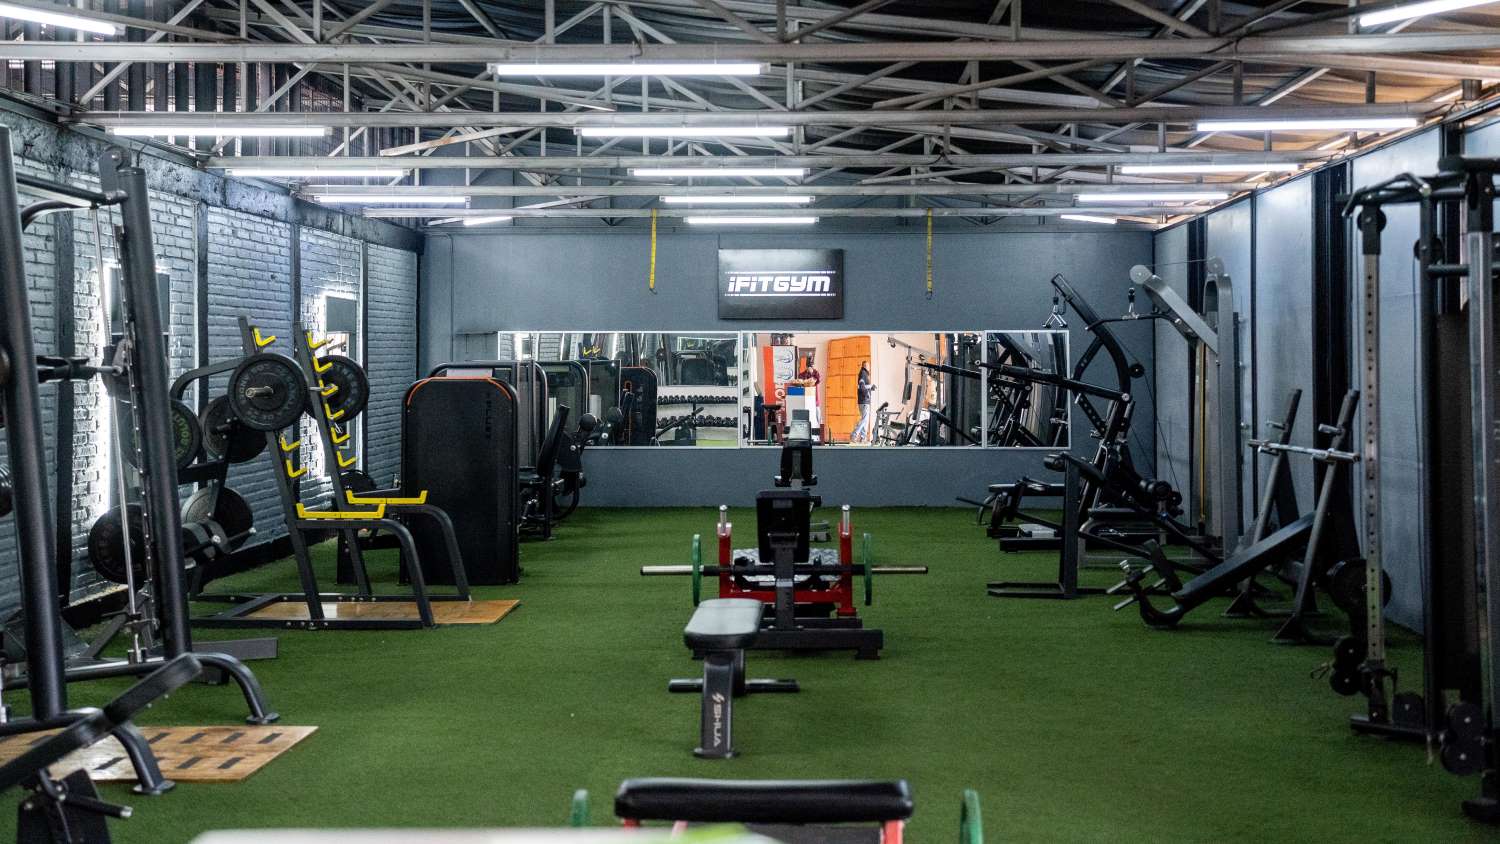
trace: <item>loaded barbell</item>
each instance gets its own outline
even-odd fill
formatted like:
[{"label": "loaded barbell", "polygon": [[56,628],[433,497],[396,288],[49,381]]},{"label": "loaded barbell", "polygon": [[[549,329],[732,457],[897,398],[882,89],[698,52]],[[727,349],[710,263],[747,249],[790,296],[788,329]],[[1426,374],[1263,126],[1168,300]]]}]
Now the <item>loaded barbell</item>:
[{"label": "loaded barbell", "polygon": [[[235,549],[254,533],[252,512],[247,502],[230,488],[219,488],[216,498],[210,488],[202,488],[190,496],[183,509],[181,541],[185,557],[198,564],[205,564]],[[139,503],[131,503],[125,509],[115,506],[95,521],[88,534],[87,553],[91,564],[100,577],[115,583],[126,583],[127,558],[135,583],[140,584],[146,577],[145,513]],[[128,518],[129,554],[125,550],[126,525],[122,518]]]},{"label": "loaded barbell", "polygon": [[240,422],[254,430],[265,432],[279,431],[295,423],[306,409],[308,397],[307,380],[299,364],[291,358],[277,353],[265,352],[246,357],[235,369],[230,380],[228,395],[231,409]]},{"label": "loaded barbell", "polygon": [[[690,576],[693,602],[695,606],[700,603],[702,596],[702,582],[705,577],[718,577],[726,573],[732,576],[760,577],[774,575],[776,566],[770,562],[734,563],[727,567],[719,565],[703,565],[701,535],[695,534],[692,540],[689,565],[643,565],[640,570],[641,576]],[[873,603],[873,576],[878,575],[924,575],[929,573],[928,566],[884,565],[872,565],[871,534],[864,533],[860,545],[860,561],[849,565],[838,563],[798,563],[793,566],[793,576],[842,576],[846,574],[862,578],[864,587],[864,602],[867,607]]]}]

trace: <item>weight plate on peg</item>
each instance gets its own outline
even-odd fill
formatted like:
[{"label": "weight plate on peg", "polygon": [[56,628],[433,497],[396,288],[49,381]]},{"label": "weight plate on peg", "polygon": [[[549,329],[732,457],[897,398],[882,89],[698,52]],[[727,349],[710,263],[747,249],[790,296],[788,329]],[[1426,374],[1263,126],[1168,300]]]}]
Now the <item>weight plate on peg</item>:
[{"label": "weight plate on peg", "polygon": [[242,426],[231,436],[230,427],[236,420],[227,395],[212,399],[205,409],[201,421],[204,449],[214,458],[224,457],[227,448],[229,462],[238,464],[252,460],[265,450],[266,441],[262,433],[249,430]]},{"label": "weight plate on peg", "polygon": [[1440,757],[1443,768],[1454,775],[1468,776],[1480,773],[1484,767],[1485,756],[1483,744],[1477,741],[1457,740],[1443,743]]},{"label": "weight plate on peg", "polygon": [[214,522],[218,527],[217,533],[229,543],[225,551],[241,546],[253,528],[254,518],[252,510],[243,497],[229,487],[219,487],[216,500],[211,487],[203,487],[194,492],[183,505],[182,520],[184,524]]},{"label": "weight plate on peg", "polygon": [[[1342,561],[1334,565],[1328,572],[1326,579],[1326,588],[1335,604],[1347,613],[1363,616],[1365,606],[1366,564],[1364,560],[1356,558]],[[1382,570],[1382,606],[1389,604],[1392,596],[1392,586],[1389,575]]]},{"label": "weight plate on peg", "polygon": [[305,410],[307,399],[307,383],[301,368],[292,358],[276,353],[267,352],[249,356],[237,366],[231,378],[228,392],[231,408],[240,421],[251,429],[264,432],[275,432],[293,425]]},{"label": "weight plate on peg", "polygon": [[1483,742],[1485,724],[1483,710],[1479,705],[1471,702],[1461,702],[1450,706],[1447,715],[1447,731],[1457,739],[1468,742]]},{"label": "weight plate on peg", "polygon": [[337,420],[342,423],[351,420],[364,410],[367,405],[369,396],[369,383],[367,374],[357,362],[343,355],[329,355],[319,359],[318,366],[328,366],[319,376],[325,385],[336,387],[335,391],[325,399],[331,414],[337,415],[340,410],[344,413]]},{"label": "weight plate on peg", "polygon": [[[114,506],[93,523],[87,538],[87,552],[91,565],[102,578],[111,582],[123,584],[127,582],[124,543],[124,528],[121,508]],[[139,585],[144,579],[146,552],[142,509],[140,505],[132,503],[128,507],[130,543],[130,560],[135,582]]]},{"label": "weight plate on peg", "polygon": [[202,431],[197,417],[185,403],[179,400],[172,400],[170,404],[172,419],[173,447],[175,463],[178,469],[183,469],[192,464],[199,456],[202,446]]}]

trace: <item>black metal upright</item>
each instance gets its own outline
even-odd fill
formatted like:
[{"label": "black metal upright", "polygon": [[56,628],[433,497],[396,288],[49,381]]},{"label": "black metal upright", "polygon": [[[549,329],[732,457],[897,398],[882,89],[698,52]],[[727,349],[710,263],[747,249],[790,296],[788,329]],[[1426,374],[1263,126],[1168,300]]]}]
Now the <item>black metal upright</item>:
[{"label": "black metal upright", "polygon": [[13,488],[19,492],[14,501],[20,563],[21,601],[24,609],[28,675],[30,679],[33,717],[40,722],[57,718],[67,710],[61,618],[56,611],[57,585],[54,538],[49,514],[36,359],[25,273],[21,221],[9,128],[0,127],[0,356],[0,375],[4,382],[4,414]]},{"label": "black metal upright", "polygon": [[[113,184],[126,195],[121,205],[121,224],[116,234],[121,263],[126,335],[132,344],[134,372],[131,377],[132,403],[135,408],[164,408],[169,406],[168,385],[171,380],[160,338],[163,334],[159,308],[148,193],[143,168],[126,164],[124,150],[111,150],[101,160],[101,181],[111,184],[106,171],[113,169]],[[147,517],[144,527],[162,625],[161,632],[165,654],[169,659],[193,650],[183,580],[184,562],[181,543],[181,522],[172,434],[167,413],[137,412],[143,502]]]}]

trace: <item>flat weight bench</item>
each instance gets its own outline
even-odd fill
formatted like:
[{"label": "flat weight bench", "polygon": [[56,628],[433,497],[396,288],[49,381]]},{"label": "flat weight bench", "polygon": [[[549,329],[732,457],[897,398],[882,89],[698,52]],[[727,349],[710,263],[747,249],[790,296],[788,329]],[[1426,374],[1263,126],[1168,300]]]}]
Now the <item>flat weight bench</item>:
[{"label": "flat weight bench", "polygon": [[735,781],[696,779],[650,778],[628,780],[621,784],[615,799],[615,813],[629,828],[646,821],[670,821],[676,823],[734,823],[785,826],[790,825],[879,824],[881,844],[901,844],[905,822],[913,815],[913,799],[906,781],[844,780]]},{"label": "flat weight bench", "polygon": [[796,680],[745,679],[744,650],[754,643],[760,632],[764,603],[753,599],[709,599],[700,603],[684,630],[684,643],[695,652],[703,654],[703,679],[675,679],[669,682],[668,691],[675,693],[701,692],[700,742],[694,753],[701,758],[729,758],[735,755],[732,739],[733,699],[751,693],[794,693],[800,690]]}]

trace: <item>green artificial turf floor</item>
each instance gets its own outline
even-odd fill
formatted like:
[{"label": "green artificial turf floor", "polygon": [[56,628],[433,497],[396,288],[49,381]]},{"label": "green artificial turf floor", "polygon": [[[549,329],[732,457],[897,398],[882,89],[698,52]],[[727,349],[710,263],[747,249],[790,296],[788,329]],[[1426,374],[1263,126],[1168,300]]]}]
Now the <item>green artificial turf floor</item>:
[{"label": "green artificial turf floor", "polygon": [[[519,597],[523,606],[498,624],[412,631],[280,632],[280,659],[252,664],[285,725],[318,725],[315,735],[241,784],[183,784],[163,798],[140,798],[108,785],[105,796],[133,803],[136,817],[112,825],[117,842],[181,842],[215,827],[562,826],[575,788],[592,792],[595,823],[609,823],[613,788],[634,776],[906,778],[918,804],[909,832],[912,842],[955,841],[962,789],[980,791],[988,841],[1495,841],[1496,833],[1465,821],[1458,804],[1477,787],[1428,763],[1422,748],[1352,735],[1344,721],[1357,705],[1309,676],[1327,651],[1267,644],[1271,622],[1225,621],[1211,603],[1173,632],[1148,631],[1134,612],[1110,612],[1106,597],[1064,602],[989,599],[984,581],[1046,575],[1048,557],[1001,557],[966,510],[857,510],[856,529],[874,534],[876,562],[929,564],[930,576],[882,578],[864,618],[887,633],[883,659],[860,662],[845,654],[793,655],[751,652],[750,676],[798,678],[802,694],[748,697],[736,709],[737,760],[695,760],[698,699],[665,692],[667,679],[699,673],[680,639],[691,608],[687,578],[641,578],[638,565],[685,561],[691,533],[712,534],[714,510],[581,510],[549,543],[525,543],[520,585],[477,589],[477,597]],[[194,686],[155,706],[142,724],[236,724],[245,713],[235,688]],[[285,561],[214,584],[217,592],[292,588],[295,569]],[[113,681],[73,686],[72,704],[97,704],[124,686]],[[0,797],[0,841],[12,838],[15,796]],[[1405,643],[1392,656],[1415,682],[1419,653]],[[735,511],[741,542],[752,533],[753,513]],[[201,631],[199,639],[243,635],[243,631]],[[323,545],[317,559],[330,569],[333,549]],[[388,558],[371,567],[388,579]]]}]

